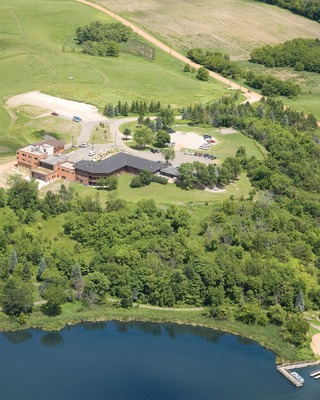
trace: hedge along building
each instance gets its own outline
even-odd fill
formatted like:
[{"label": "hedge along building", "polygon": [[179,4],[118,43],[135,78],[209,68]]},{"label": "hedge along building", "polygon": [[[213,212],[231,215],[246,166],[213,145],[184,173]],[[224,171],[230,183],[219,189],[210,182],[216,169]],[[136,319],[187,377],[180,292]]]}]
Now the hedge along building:
[{"label": "hedge along building", "polygon": [[119,174],[124,172],[128,173],[137,174],[143,170],[147,170],[154,174],[160,171],[163,166],[162,163],[152,161],[139,157],[124,153],[119,153],[97,162],[85,160],[80,161],[75,164],[75,179],[76,181],[85,185],[94,186],[98,185],[98,179]]}]

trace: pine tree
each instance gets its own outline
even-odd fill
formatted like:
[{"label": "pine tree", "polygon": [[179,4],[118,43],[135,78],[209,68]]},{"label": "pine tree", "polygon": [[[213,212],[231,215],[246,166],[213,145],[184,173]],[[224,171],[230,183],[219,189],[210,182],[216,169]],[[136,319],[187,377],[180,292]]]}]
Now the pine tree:
[{"label": "pine tree", "polygon": [[183,67],[183,72],[190,72],[190,65],[189,64],[185,64],[184,69]]},{"label": "pine tree", "polygon": [[129,107],[127,102],[125,102],[122,107],[121,112],[122,115],[124,116],[128,116],[129,111]]},{"label": "pine tree", "polygon": [[79,265],[77,264],[76,264],[71,272],[70,277],[74,288],[77,292],[77,295],[78,301],[81,297],[81,293],[83,289],[83,281],[81,269]]},{"label": "pine tree", "polygon": [[46,269],[47,267],[44,257],[42,257],[40,261],[40,264],[39,265],[37,274],[36,278],[39,282],[41,279],[42,275]]},{"label": "pine tree", "polygon": [[184,108],[182,114],[182,120],[187,120],[188,118],[188,112],[186,108]]},{"label": "pine tree", "polygon": [[114,109],[112,104],[110,102],[106,107],[105,111],[105,115],[109,117],[110,118],[114,117]]},{"label": "pine tree", "polygon": [[303,292],[300,290],[297,296],[295,303],[295,307],[299,309],[300,312],[303,312],[305,309],[304,299]]},{"label": "pine tree", "polygon": [[153,113],[154,111],[155,105],[154,107],[154,103],[152,100],[149,106],[149,113]]},{"label": "pine tree", "polygon": [[27,282],[31,279],[32,275],[31,271],[28,264],[26,262],[23,267],[22,274],[22,276],[21,277],[23,281]]},{"label": "pine tree", "polygon": [[262,105],[260,105],[257,110],[257,117],[261,119],[264,117],[264,109]]},{"label": "pine tree", "polygon": [[163,124],[161,119],[159,118],[157,118],[156,121],[156,131],[158,131],[162,129],[163,129]]},{"label": "pine tree", "polygon": [[13,249],[10,255],[10,273],[14,273],[13,272],[15,268],[18,263],[18,260],[17,255],[15,250]]},{"label": "pine tree", "polygon": [[119,116],[119,110],[118,106],[115,106],[114,111],[114,115],[115,117]]}]

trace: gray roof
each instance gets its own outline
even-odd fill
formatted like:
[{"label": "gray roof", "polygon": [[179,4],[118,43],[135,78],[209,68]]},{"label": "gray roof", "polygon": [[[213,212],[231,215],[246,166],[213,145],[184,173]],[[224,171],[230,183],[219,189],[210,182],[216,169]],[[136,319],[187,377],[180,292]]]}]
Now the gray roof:
[{"label": "gray roof", "polygon": [[83,160],[76,163],[75,167],[77,171],[78,170],[94,174],[110,174],[116,171],[126,167],[130,167],[139,170],[148,170],[154,173],[160,170],[163,164],[156,162],[143,158],[120,152],[105,159],[101,161],[96,162],[87,160]]},{"label": "gray roof", "polygon": [[48,156],[47,158],[43,159],[40,160],[40,163],[43,164],[52,165],[52,166],[62,162],[66,162],[68,159],[68,157],[66,156],[61,155],[59,156]]},{"label": "gray roof", "polygon": [[175,167],[170,166],[170,167],[165,168],[161,169],[161,171],[160,172],[174,177],[178,177],[179,176],[179,172],[177,168]]}]

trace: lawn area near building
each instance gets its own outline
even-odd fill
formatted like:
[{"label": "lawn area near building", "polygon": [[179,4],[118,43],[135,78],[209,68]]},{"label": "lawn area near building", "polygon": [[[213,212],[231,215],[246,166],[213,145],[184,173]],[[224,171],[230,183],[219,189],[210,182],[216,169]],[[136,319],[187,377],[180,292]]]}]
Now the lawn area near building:
[{"label": "lawn area near building", "polygon": [[141,200],[150,198],[154,199],[157,204],[177,204],[198,203],[221,201],[225,200],[232,196],[236,199],[244,196],[244,198],[248,197],[249,193],[252,188],[248,179],[245,174],[241,174],[240,179],[229,185],[228,185],[224,191],[211,192],[194,189],[195,190],[185,190],[181,189],[174,184],[170,183],[166,185],[160,185],[156,183],[152,183],[147,186],[139,188],[131,188],[130,183],[132,175],[124,173],[119,176],[118,181],[118,189],[114,192],[109,192],[105,190],[100,190],[93,187],[85,186],[79,183],[70,183],[60,180],[48,185],[41,189],[40,193],[43,195],[49,190],[55,192],[59,190],[62,183],[68,186],[72,186],[80,196],[94,196],[98,193],[102,205],[107,201],[110,193],[116,193],[118,197],[132,203],[135,203]]}]

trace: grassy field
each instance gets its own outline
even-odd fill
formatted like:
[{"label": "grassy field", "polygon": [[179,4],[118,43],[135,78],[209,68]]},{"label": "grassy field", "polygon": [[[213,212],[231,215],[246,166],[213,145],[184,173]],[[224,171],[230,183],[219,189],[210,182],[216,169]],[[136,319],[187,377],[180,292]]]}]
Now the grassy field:
[{"label": "grassy field", "polygon": [[[320,109],[319,105],[320,93],[320,75],[316,73],[304,71],[296,71],[292,68],[267,68],[262,65],[248,62],[249,61],[241,61],[239,63],[242,68],[255,71],[262,74],[269,74],[281,79],[286,79],[301,86],[302,94],[294,99],[282,98],[282,101],[286,104],[296,109],[308,113],[312,113],[320,121]],[[320,28],[319,30],[319,36],[320,34]]]},{"label": "grassy field", "polygon": [[[96,10],[70,0],[2,0],[0,7],[0,43],[1,47],[0,60],[1,79],[0,84],[0,154],[13,153],[16,148],[28,141],[33,140],[32,127],[25,129],[26,120],[22,120],[6,108],[5,101],[10,96],[34,90],[71,100],[84,101],[95,105],[102,109],[107,102],[130,101],[134,99],[159,100],[164,104],[170,103],[174,106],[182,106],[187,101],[208,101],[220,97],[225,91],[224,87],[213,80],[209,83],[200,82],[191,74],[182,73],[183,64],[160,51],[154,50],[154,60],[150,60],[136,51],[137,43],[141,46],[141,39],[134,36],[118,58],[108,58],[94,57],[82,54],[74,41],[75,28],[96,20],[111,22],[110,18]],[[46,128],[48,122],[41,120],[35,129]]]},{"label": "grassy field", "polygon": [[192,47],[202,47],[214,50],[220,50],[238,59],[247,58],[253,48],[266,44],[275,44],[298,37],[305,37],[315,38],[319,36],[320,28],[318,23],[293,14],[289,11],[251,0],[197,0],[189,2],[182,0],[171,1],[167,0],[150,0],[146,1],[134,0],[129,0],[122,2],[115,0],[99,0],[98,2],[115,12],[119,13],[124,17],[145,28],[154,35],[162,39],[174,47],[186,50]]},{"label": "grassy field", "polygon": [[[183,190],[170,183],[166,185],[161,185],[154,183],[142,188],[131,188],[130,183],[132,176],[128,174],[121,174],[118,180],[118,188],[116,192],[118,197],[129,202],[135,203],[141,200],[150,198],[154,199],[157,204],[177,204],[208,203],[226,200],[232,195],[235,199],[243,197],[248,197],[249,193],[252,188],[248,179],[244,173],[240,176],[239,180],[227,186],[225,191],[219,192],[212,192],[196,190]],[[87,187],[77,183],[66,183],[73,187],[80,196],[94,196],[98,193],[102,206],[108,200],[109,192],[91,187]],[[58,181],[45,187],[40,192],[42,196],[49,190],[56,192],[60,188],[62,181]]]},{"label": "grassy field", "polygon": [[217,140],[217,144],[211,147],[206,153],[212,154],[216,156],[218,163],[223,161],[226,157],[231,156],[235,156],[237,149],[241,146],[245,147],[247,152],[248,157],[254,156],[259,159],[263,159],[265,154],[266,154],[266,150],[258,143],[239,132],[234,133],[230,134],[221,134],[217,128],[197,127],[191,127],[187,125],[183,124],[182,125],[178,124],[173,126],[177,131],[186,132],[193,132],[198,133],[201,137],[205,134],[210,134]]}]

